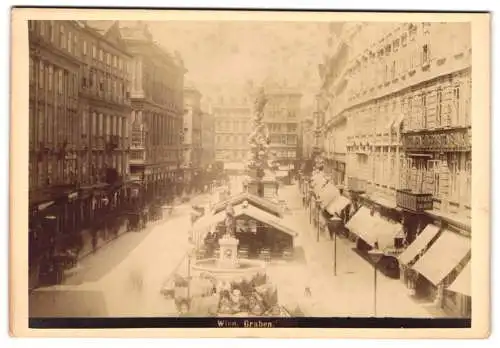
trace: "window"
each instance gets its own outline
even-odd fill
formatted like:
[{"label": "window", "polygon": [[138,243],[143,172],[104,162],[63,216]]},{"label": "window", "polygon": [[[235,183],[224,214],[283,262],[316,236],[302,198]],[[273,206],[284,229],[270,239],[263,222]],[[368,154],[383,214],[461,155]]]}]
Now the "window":
[{"label": "window", "polygon": [[397,75],[396,62],[397,61],[393,60],[391,70],[391,77],[393,81],[395,79]]},{"label": "window", "polygon": [[29,74],[30,86],[33,82],[34,84],[34,62],[32,57],[30,57],[29,60]]},{"label": "window", "polygon": [[424,44],[422,48],[422,60],[421,64],[424,65],[430,63],[429,45],[428,44]]},{"label": "window", "polygon": [[104,60],[104,53],[102,49],[99,49],[99,59],[102,63]]},{"label": "window", "polygon": [[98,116],[98,135],[101,136],[103,135],[103,121],[104,123],[103,115],[101,112]]},{"label": "window", "polygon": [[54,21],[49,21],[48,23],[47,30],[50,41],[50,42],[54,42]]},{"label": "window", "polygon": [[442,126],[442,91],[440,87],[437,91],[436,111],[436,126]]},{"label": "window", "polygon": [[30,31],[33,31],[34,29],[34,21],[32,20],[28,20],[28,27]]},{"label": "window", "polygon": [[87,54],[87,44],[86,40],[83,40],[83,55],[86,56]]},{"label": "window", "polygon": [[106,53],[106,63],[109,67],[111,64],[111,55],[108,53]]},{"label": "window", "polygon": [[427,128],[427,123],[428,125],[427,118],[427,98],[426,94],[423,94],[421,98],[421,103],[422,111],[421,109],[422,117],[422,123],[421,127],[425,129]]},{"label": "window", "polygon": [[117,57],[115,56],[113,56],[113,67],[115,67],[116,69],[117,65]]},{"label": "window", "polygon": [[59,69],[57,73],[58,77],[57,76],[58,84],[58,94],[61,95],[63,94],[63,70]]},{"label": "window", "polygon": [[88,125],[88,114],[87,110],[83,110],[82,113],[82,122],[81,126],[82,128],[81,130],[82,138],[86,138],[87,137]]},{"label": "window", "polygon": [[41,36],[43,37],[45,34],[45,23],[44,21],[40,21],[39,24],[39,31]]},{"label": "window", "polygon": [[97,55],[97,50],[95,44],[93,44],[92,47],[92,58],[95,59],[96,59]]},{"label": "window", "polygon": [[48,90],[51,91],[52,91],[53,87],[54,71],[54,70],[52,65],[49,65],[48,70]]},{"label": "window", "polygon": [[460,99],[461,95],[460,90],[460,86],[458,85],[453,88],[453,104],[452,121],[452,125],[458,125],[459,123],[460,109]]},{"label": "window", "polygon": [[77,56],[79,56],[80,52],[79,53],[78,38],[76,34],[75,33],[73,38],[74,44],[73,46],[74,50],[74,54]]},{"label": "window", "polygon": [[43,88],[44,86],[44,72],[45,74],[44,67],[44,62],[42,61],[40,61],[39,66],[39,78],[38,76],[39,84],[39,88]]},{"label": "window", "polygon": [[66,48],[66,44],[65,29],[63,25],[60,25],[60,38],[59,42],[60,48],[64,49]]},{"label": "window", "polygon": [[72,32],[70,31],[69,30],[67,39],[68,41],[67,46],[68,52],[72,53],[72,42],[73,44]]},{"label": "window", "polygon": [[119,56],[118,59],[118,66],[120,71],[124,70],[123,69],[123,61]]}]

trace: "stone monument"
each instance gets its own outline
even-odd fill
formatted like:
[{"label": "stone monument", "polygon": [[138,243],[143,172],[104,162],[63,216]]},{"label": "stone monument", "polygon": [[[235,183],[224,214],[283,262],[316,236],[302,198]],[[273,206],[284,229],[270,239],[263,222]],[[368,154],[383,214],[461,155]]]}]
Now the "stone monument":
[{"label": "stone monument", "polygon": [[231,204],[229,204],[226,209],[225,229],[225,233],[223,237],[219,241],[220,253],[218,262],[218,266],[224,268],[237,268],[239,264],[237,256],[237,250],[239,242],[237,238],[234,237],[235,229],[235,221],[234,210]]}]

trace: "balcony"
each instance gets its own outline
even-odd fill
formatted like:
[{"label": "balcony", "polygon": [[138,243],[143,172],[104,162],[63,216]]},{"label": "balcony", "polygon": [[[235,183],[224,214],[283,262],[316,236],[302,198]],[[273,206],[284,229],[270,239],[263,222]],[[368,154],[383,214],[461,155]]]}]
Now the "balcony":
[{"label": "balcony", "polygon": [[131,149],[129,157],[129,164],[132,165],[144,165],[146,162],[146,152],[145,150]]},{"label": "balcony", "polygon": [[366,180],[354,177],[348,177],[347,183],[347,187],[349,191],[356,193],[362,193],[366,192],[366,188],[367,184]]},{"label": "balcony", "polygon": [[424,211],[433,209],[433,195],[430,193],[421,193],[413,192],[409,189],[398,189],[396,192],[396,202],[397,206],[405,210],[419,213]]},{"label": "balcony", "polygon": [[131,132],[131,140],[130,149],[133,150],[144,150],[145,148],[145,133],[143,130],[139,129],[133,129]]}]

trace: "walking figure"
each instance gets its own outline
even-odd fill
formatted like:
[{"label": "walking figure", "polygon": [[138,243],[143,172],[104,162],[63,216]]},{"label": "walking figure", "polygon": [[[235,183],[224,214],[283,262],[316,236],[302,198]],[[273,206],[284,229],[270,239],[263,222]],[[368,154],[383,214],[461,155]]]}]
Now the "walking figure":
[{"label": "walking figure", "polygon": [[306,286],[305,288],[304,295],[307,297],[311,297],[312,295],[311,290],[309,286]]}]

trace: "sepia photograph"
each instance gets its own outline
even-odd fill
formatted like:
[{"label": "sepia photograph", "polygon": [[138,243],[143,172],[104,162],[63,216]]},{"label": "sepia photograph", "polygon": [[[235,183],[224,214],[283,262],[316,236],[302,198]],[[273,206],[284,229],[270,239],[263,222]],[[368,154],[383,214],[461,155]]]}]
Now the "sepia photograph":
[{"label": "sepia photograph", "polygon": [[[21,146],[13,145],[21,171],[16,173],[24,201],[11,198],[12,211],[22,223],[11,237],[22,253],[11,252],[13,290],[26,301],[25,329],[192,328],[417,328],[471,329],[473,320],[488,321],[489,272],[487,239],[489,234],[488,172],[473,183],[473,170],[489,172],[488,64],[475,65],[477,57],[489,55],[489,14],[412,14],[351,14],[273,13],[257,12],[238,15],[229,11],[203,16],[203,11],[151,11],[152,18],[129,11],[96,11],[69,10],[19,9],[20,18],[15,22],[13,45],[25,45],[16,67],[24,72],[13,84],[24,87],[19,120],[11,119]],[[486,41],[476,47],[473,21],[483,23],[479,37]],[[473,122],[477,144],[473,163]],[[472,311],[478,300],[481,312]]]}]

